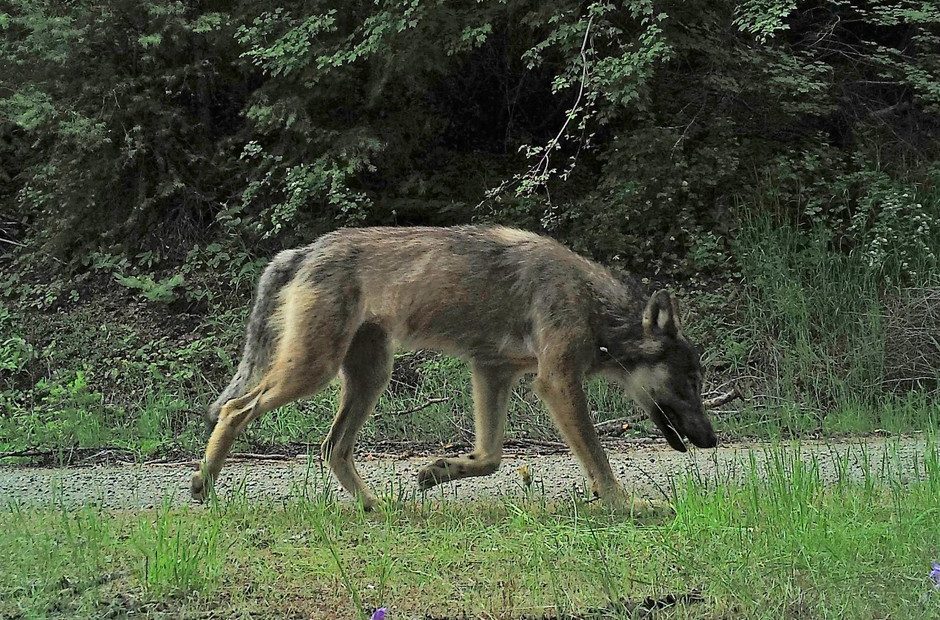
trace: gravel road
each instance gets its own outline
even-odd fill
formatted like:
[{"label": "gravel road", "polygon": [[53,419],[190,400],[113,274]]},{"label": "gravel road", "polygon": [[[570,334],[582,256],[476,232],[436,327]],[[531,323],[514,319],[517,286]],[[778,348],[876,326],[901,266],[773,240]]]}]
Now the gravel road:
[{"label": "gravel road", "polygon": [[[840,473],[859,480],[866,468],[876,477],[910,480],[922,473],[926,451],[940,448],[925,437],[893,437],[889,438],[862,438],[778,444],[779,450],[770,444],[726,444],[714,450],[693,450],[685,454],[672,451],[664,444],[608,445],[611,465],[626,486],[645,498],[659,498],[686,475],[694,475],[711,483],[739,479],[752,469],[751,462],[762,476],[768,463],[783,456],[786,463],[796,459],[817,464],[823,481],[836,481]],[[0,506],[62,504],[68,506],[98,504],[109,509],[137,509],[158,506],[167,500],[177,504],[191,504],[188,489],[193,463],[174,464],[137,464],[60,468],[0,466]],[[529,466],[536,490],[554,499],[574,492],[583,493],[584,479],[572,455],[562,453],[550,455],[515,454],[505,457],[500,471],[489,477],[463,480],[433,489],[428,495],[461,500],[523,493],[519,467]],[[279,501],[300,494],[304,488],[315,494],[337,484],[322,472],[320,462],[300,458],[280,461],[231,459],[223,471],[217,489],[222,498],[242,491],[249,497]],[[433,458],[409,458],[364,454],[359,456],[358,469],[377,493],[391,492],[409,497],[416,493],[416,471]],[[348,499],[342,491],[338,497]]]}]

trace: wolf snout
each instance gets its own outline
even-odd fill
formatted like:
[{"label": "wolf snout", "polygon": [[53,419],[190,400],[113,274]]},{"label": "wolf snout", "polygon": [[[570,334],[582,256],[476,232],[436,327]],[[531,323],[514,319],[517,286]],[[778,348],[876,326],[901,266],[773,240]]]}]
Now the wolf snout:
[{"label": "wolf snout", "polygon": [[689,440],[696,446],[700,448],[716,448],[718,441],[717,436],[710,422],[706,419],[701,423],[697,424],[692,428],[686,428],[686,434]]},{"label": "wolf snout", "polygon": [[716,448],[718,441],[716,434],[713,431],[702,436],[689,436],[690,441],[699,448]]}]

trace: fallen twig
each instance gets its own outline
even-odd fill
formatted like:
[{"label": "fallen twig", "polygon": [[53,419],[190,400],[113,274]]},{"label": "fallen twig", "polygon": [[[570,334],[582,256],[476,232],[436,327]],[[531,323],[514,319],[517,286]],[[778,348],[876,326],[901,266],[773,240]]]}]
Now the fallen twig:
[{"label": "fallen twig", "polygon": [[432,398],[421,405],[406,410],[395,412],[390,412],[382,414],[376,413],[373,417],[373,419],[377,419],[390,416],[398,416],[412,414],[434,405],[452,400],[452,396],[447,397]]},{"label": "fallen twig", "polygon": [[[228,462],[249,461],[265,461],[280,462],[292,460],[297,457],[289,454],[275,453],[266,454],[264,453],[233,453],[226,459]],[[194,467],[200,464],[202,460],[194,459],[189,459],[175,460],[168,458],[159,458],[146,461],[141,464],[146,465],[156,465],[183,466]]]},{"label": "fallen twig", "polygon": [[[133,462],[134,458],[133,453],[128,450],[120,449],[105,448],[89,455],[78,458],[77,463],[85,463],[89,461],[99,461],[109,455],[116,457],[121,457],[123,462]],[[124,460],[129,457],[131,461]]]},{"label": "fallen twig", "polygon": [[10,452],[0,453],[0,458],[33,458],[56,459],[68,463],[82,462],[109,454],[127,456],[133,456],[134,452],[125,448],[113,447],[78,448],[71,446],[66,449],[44,450],[33,448]]},{"label": "fallen twig", "polygon": [[46,451],[31,449],[12,452],[0,453],[0,458],[17,458],[21,457],[25,458],[38,457],[47,457],[60,452],[56,451]]},{"label": "fallen twig", "polygon": [[646,417],[646,414],[638,413],[631,416],[609,420],[595,424],[595,430],[600,435],[613,435],[618,436],[623,434],[631,427]]},{"label": "fallen twig", "polygon": [[269,460],[276,461],[289,460],[295,457],[290,455],[278,453],[234,453],[229,458],[229,460]]},{"label": "fallen twig", "polygon": [[6,243],[9,244],[20,247],[28,247],[24,244],[10,239],[8,239],[0,237],[0,242]]},{"label": "fallen twig", "polygon": [[734,386],[731,390],[723,394],[704,400],[703,404],[706,409],[712,409],[723,405],[738,399],[743,398],[743,394]]},{"label": "fallen twig", "polygon": [[504,443],[505,447],[532,448],[541,448],[562,449],[567,450],[568,446],[561,442],[551,440],[535,439],[514,438],[508,440]]}]

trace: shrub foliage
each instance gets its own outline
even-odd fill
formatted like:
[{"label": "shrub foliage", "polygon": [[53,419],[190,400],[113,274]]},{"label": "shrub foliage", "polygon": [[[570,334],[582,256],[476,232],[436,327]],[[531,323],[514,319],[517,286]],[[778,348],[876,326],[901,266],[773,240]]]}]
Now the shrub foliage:
[{"label": "shrub foliage", "polygon": [[[139,437],[162,438],[192,427],[194,404],[210,400],[236,353],[245,301],[267,255],[343,225],[499,223],[547,232],[586,254],[645,275],[699,285],[689,328],[708,345],[710,369],[758,379],[754,392],[827,411],[843,402],[882,407],[881,397],[940,386],[940,268],[940,11],[935,0],[736,0],[533,1],[529,0],[326,2],[119,0],[0,0],[0,410],[0,446],[49,441],[83,446],[105,429],[139,427]],[[18,429],[39,429],[35,440]]]},{"label": "shrub foliage", "polygon": [[[336,3],[105,1],[6,0],[0,6],[0,153],[5,233],[68,262],[96,249],[163,250],[202,235],[245,240],[260,248],[282,247],[344,224],[436,223],[496,220],[550,231],[594,255],[628,264],[709,268],[734,228],[733,205],[771,200],[781,215],[799,223],[824,223],[849,243],[866,245],[873,267],[894,260],[910,263],[937,224],[936,211],[909,218],[922,205],[911,197],[935,187],[940,103],[940,10],[929,0],[855,2],[719,1],[540,2],[507,0],[460,3],[421,0]],[[885,253],[899,238],[905,246],[896,257]]]}]

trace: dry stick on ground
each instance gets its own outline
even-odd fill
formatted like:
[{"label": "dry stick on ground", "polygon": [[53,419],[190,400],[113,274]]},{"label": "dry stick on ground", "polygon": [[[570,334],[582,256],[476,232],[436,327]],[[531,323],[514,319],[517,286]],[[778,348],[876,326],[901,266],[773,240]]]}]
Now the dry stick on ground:
[{"label": "dry stick on ground", "polygon": [[91,461],[95,462],[99,461],[104,457],[111,455],[115,457],[122,457],[121,462],[134,462],[134,455],[131,451],[119,448],[115,449],[109,448],[105,448],[86,456],[79,458],[77,462],[80,463],[85,463]]},{"label": "dry stick on ground", "polygon": [[[595,429],[599,435],[621,435],[630,426],[642,420],[646,417],[646,413],[638,413],[631,416],[610,420],[596,424]],[[703,404],[706,409],[712,409],[744,397],[735,386],[732,390],[709,399],[704,399]]]},{"label": "dry stick on ground", "polygon": [[[265,461],[278,461],[289,460],[295,457],[290,455],[275,453],[233,453],[229,458],[230,461],[246,460]],[[382,417],[406,415],[420,411],[434,405],[452,400],[453,396],[446,397],[432,398],[420,405],[406,410],[384,414],[375,413],[373,419]],[[198,464],[198,461],[185,461],[179,462],[165,461],[161,459],[147,462],[147,464]]]},{"label": "dry stick on ground", "polygon": [[[47,450],[28,449],[14,452],[0,453],[0,458],[49,458],[59,455],[62,451],[56,450]],[[234,460],[270,460],[275,461],[291,459],[291,456],[277,453],[264,454],[252,453],[233,453],[229,459]],[[383,416],[378,415],[374,417],[386,417],[390,415],[405,415],[417,412],[433,405],[451,400],[453,397],[431,398],[421,405],[399,412],[391,412]],[[110,453],[133,454],[129,450],[113,447],[99,449],[90,456],[82,458],[80,462],[85,462]],[[163,459],[156,459],[146,462],[146,464],[171,464],[188,463],[191,461],[174,461]],[[72,462],[72,456],[73,448],[66,462]],[[91,451],[96,449],[87,449]]]},{"label": "dry stick on ground", "polygon": [[743,398],[743,396],[736,386],[729,391],[709,399],[705,399],[703,403],[706,409],[712,409],[723,405],[738,399]]},{"label": "dry stick on ground", "polygon": [[[266,454],[264,453],[244,453],[234,452],[226,459],[230,462],[247,461],[261,461],[280,462],[292,460],[298,457],[289,454],[275,453]],[[164,458],[158,458],[150,460],[144,462],[143,465],[155,465],[184,466],[195,467],[200,465],[201,460],[193,459],[176,460]]]},{"label": "dry stick on ground", "polygon": [[25,458],[32,457],[47,457],[59,454],[59,451],[43,450],[27,449],[28,450],[0,453],[0,458],[17,458],[21,457]]},{"label": "dry stick on ground", "polygon": [[[63,460],[69,463],[73,462],[77,452],[79,456],[86,453],[96,456],[105,454],[134,455],[131,450],[118,447],[83,448],[71,446],[66,450],[58,449],[54,450],[26,449],[18,451],[0,453],[0,458],[49,458],[67,455]],[[79,459],[81,461],[87,460],[89,457],[86,456]]]},{"label": "dry stick on ground", "polygon": [[[452,400],[453,396],[447,397],[432,398],[420,405],[403,411],[391,412],[385,414],[375,413],[372,417],[375,419],[392,416],[408,415],[422,410],[434,405]],[[274,453],[234,453],[228,458],[233,461],[240,460],[270,460],[274,461],[283,460],[288,460],[294,457],[289,455]],[[148,463],[163,463],[159,459],[156,461],[151,461]]]},{"label": "dry stick on ground", "polygon": [[379,413],[375,413],[372,417],[376,419],[392,416],[398,416],[412,414],[427,408],[431,406],[452,400],[452,395],[447,397],[433,398],[429,399],[423,404],[406,410],[395,412],[390,412],[383,414]]},{"label": "dry stick on ground", "polygon": [[12,240],[0,237],[0,242],[6,243],[9,244],[20,247],[27,247],[25,244]]},{"label": "dry stick on ground", "polygon": [[568,450],[567,445],[562,442],[544,439],[516,438],[509,438],[504,443],[504,447],[513,448],[537,448],[559,450]]}]

